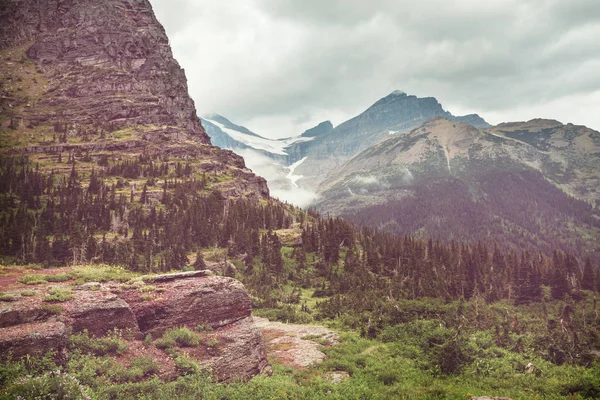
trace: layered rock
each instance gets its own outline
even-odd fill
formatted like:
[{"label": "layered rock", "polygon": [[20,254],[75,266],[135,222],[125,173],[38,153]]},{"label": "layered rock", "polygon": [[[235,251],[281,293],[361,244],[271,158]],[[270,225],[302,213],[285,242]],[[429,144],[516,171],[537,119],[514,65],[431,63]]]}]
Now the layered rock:
[{"label": "layered rock", "polygon": [[39,356],[43,355],[50,351],[54,351],[60,353],[65,349],[68,343],[68,339],[66,326],[60,322],[46,322],[42,323],[33,323],[13,326],[0,329],[0,356],[2,360],[10,359],[14,360],[19,359],[28,355]]},{"label": "layered rock", "polygon": [[261,333],[254,324],[251,314],[251,300],[243,285],[232,278],[211,276],[210,271],[196,271],[189,273],[170,274],[148,277],[129,284],[87,284],[77,287],[73,293],[74,297],[64,302],[55,304],[53,312],[44,300],[43,291],[32,297],[18,297],[0,310],[0,353],[3,360],[10,355],[14,360],[29,354],[42,354],[53,349],[59,350],[66,347],[68,333],[86,331],[95,336],[101,336],[115,329],[140,337],[148,335],[157,338],[169,329],[185,326],[195,330],[198,325],[213,328],[212,334],[217,343],[209,348],[201,347],[189,349],[189,354],[211,369],[219,380],[247,379],[269,368]]},{"label": "layered rock", "polygon": [[110,0],[101,2],[68,0],[26,0],[17,2],[3,2],[0,11],[0,47],[7,48],[26,45],[25,56],[37,64],[48,81],[47,88],[35,106],[25,112],[23,117],[34,123],[58,116],[69,124],[92,125],[111,123],[116,126],[157,124],[180,127],[189,136],[202,143],[210,143],[197,117],[193,102],[188,95],[185,74],[173,57],[165,31],[155,18],[150,3],[144,0]]},{"label": "layered rock", "polygon": [[155,158],[174,158],[201,164],[202,171],[229,175],[230,181],[216,189],[230,196],[269,197],[266,181],[247,169],[241,157],[212,146],[196,112],[193,101],[189,95],[184,71],[173,57],[165,31],[156,19],[148,0],[110,0],[100,3],[90,0],[24,0],[0,3],[0,152],[32,153],[38,155],[56,155],[66,151],[76,159],[98,160],[102,157],[116,160],[143,155]]},{"label": "layered rock", "polygon": [[213,276],[200,278],[181,279],[165,282],[158,282],[153,284],[156,294],[151,301],[141,295],[140,291],[126,290],[120,294],[131,306],[143,334],[150,334],[154,337],[158,337],[166,330],[174,327],[183,326],[195,327],[200,324],[218,328],[234,323],[251,315],[251,300],[243,285],[239,281],[226,277]]}]

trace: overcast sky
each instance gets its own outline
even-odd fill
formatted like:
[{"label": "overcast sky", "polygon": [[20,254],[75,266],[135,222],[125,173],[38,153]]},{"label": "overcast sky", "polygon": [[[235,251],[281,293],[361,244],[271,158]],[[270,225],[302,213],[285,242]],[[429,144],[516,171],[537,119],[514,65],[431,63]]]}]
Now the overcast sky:
[{"label": "overcast sky", "polygon": [[294,136],[328,118],[336,125],[358,114],[396,88],[421,97],[434,96],[453,114],[478,113],[492,124],[540,117],[581,124],[600,130],[600,0],[296,0],[150,0],[160,21],[166,28],[175,56],[186,72],[190,91],[200,114],[216,112],[266,137]]}]

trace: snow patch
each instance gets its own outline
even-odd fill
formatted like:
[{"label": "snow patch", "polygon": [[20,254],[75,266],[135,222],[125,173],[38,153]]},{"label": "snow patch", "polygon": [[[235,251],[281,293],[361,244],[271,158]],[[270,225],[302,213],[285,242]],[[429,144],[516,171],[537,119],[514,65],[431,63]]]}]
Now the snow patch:
[{"label": "snow patch", "polygon": [[288,155],[285,149],[294,143],[305,142],[315,139],[312,137],[295,137],[277,140],[265,138],[257,136],[252,136],[226,127],[222,124],[214,120],[208,119],[205,120],[220,128],[224,132],[232,138],[242,143],[255,149],[267,151],[273,154],[284,155]]},{"label": "snow patch", "polygon": [[300,160],[294,163],[287,167],[288,171],[287,177],[291,182],[293,186],[298,187],[297,181],[304,177],[301,175],[294,175],[294,172],[296,168],[304,162],[307,158],[308,157],[305,157]]},{"label": "snow patch", "polygon": [[394,135],[395,134],[399,132],[397,131],[388,130],[388,134],[390,135]]}]

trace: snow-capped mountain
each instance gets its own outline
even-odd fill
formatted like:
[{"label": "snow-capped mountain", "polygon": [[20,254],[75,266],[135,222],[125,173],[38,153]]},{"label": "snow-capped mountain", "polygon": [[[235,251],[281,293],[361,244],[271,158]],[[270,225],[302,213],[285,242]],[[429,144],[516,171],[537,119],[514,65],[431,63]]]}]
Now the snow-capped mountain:
[{"label": "snow-capped mountain", "polygon": [[[290,138],[276,139],[269,139],[255,133],[243,126],[237,125],[219,114],[209,114],[200,119],[213,145],[233,151],[244,158],[247,166],[259,175],[267,179],[270,190],[273,195],[283,200],[292,201],[296,204],[308,204],[309,197],[299,189],[298,182],[303,176],[294,174],[295,169],[306,160],[306,157],[300,158],[288,152],[293,144],[313,141],[314,136],[302,135]],[[322,123],[318,127],[312,128],[318,131],[323,129]],[[303,202],[304,197],[307,201]]]}]

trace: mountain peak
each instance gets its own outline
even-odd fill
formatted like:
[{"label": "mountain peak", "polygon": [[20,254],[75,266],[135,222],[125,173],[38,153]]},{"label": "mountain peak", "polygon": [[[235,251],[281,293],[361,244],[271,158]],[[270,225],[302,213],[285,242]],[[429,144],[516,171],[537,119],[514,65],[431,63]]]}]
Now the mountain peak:
[{"label": "mountain peak", "polygon": [[320,123],[316,126],[307,130],[300,135],[302,137],[314,137],[329,133],[333,128],[332,122],[328,120]]},{"label": "mountain peak", "polygon": [[407,93],[401,90],[394,90],[391,94],[390,92],[390,96],[403,96],[407,95]]}]

